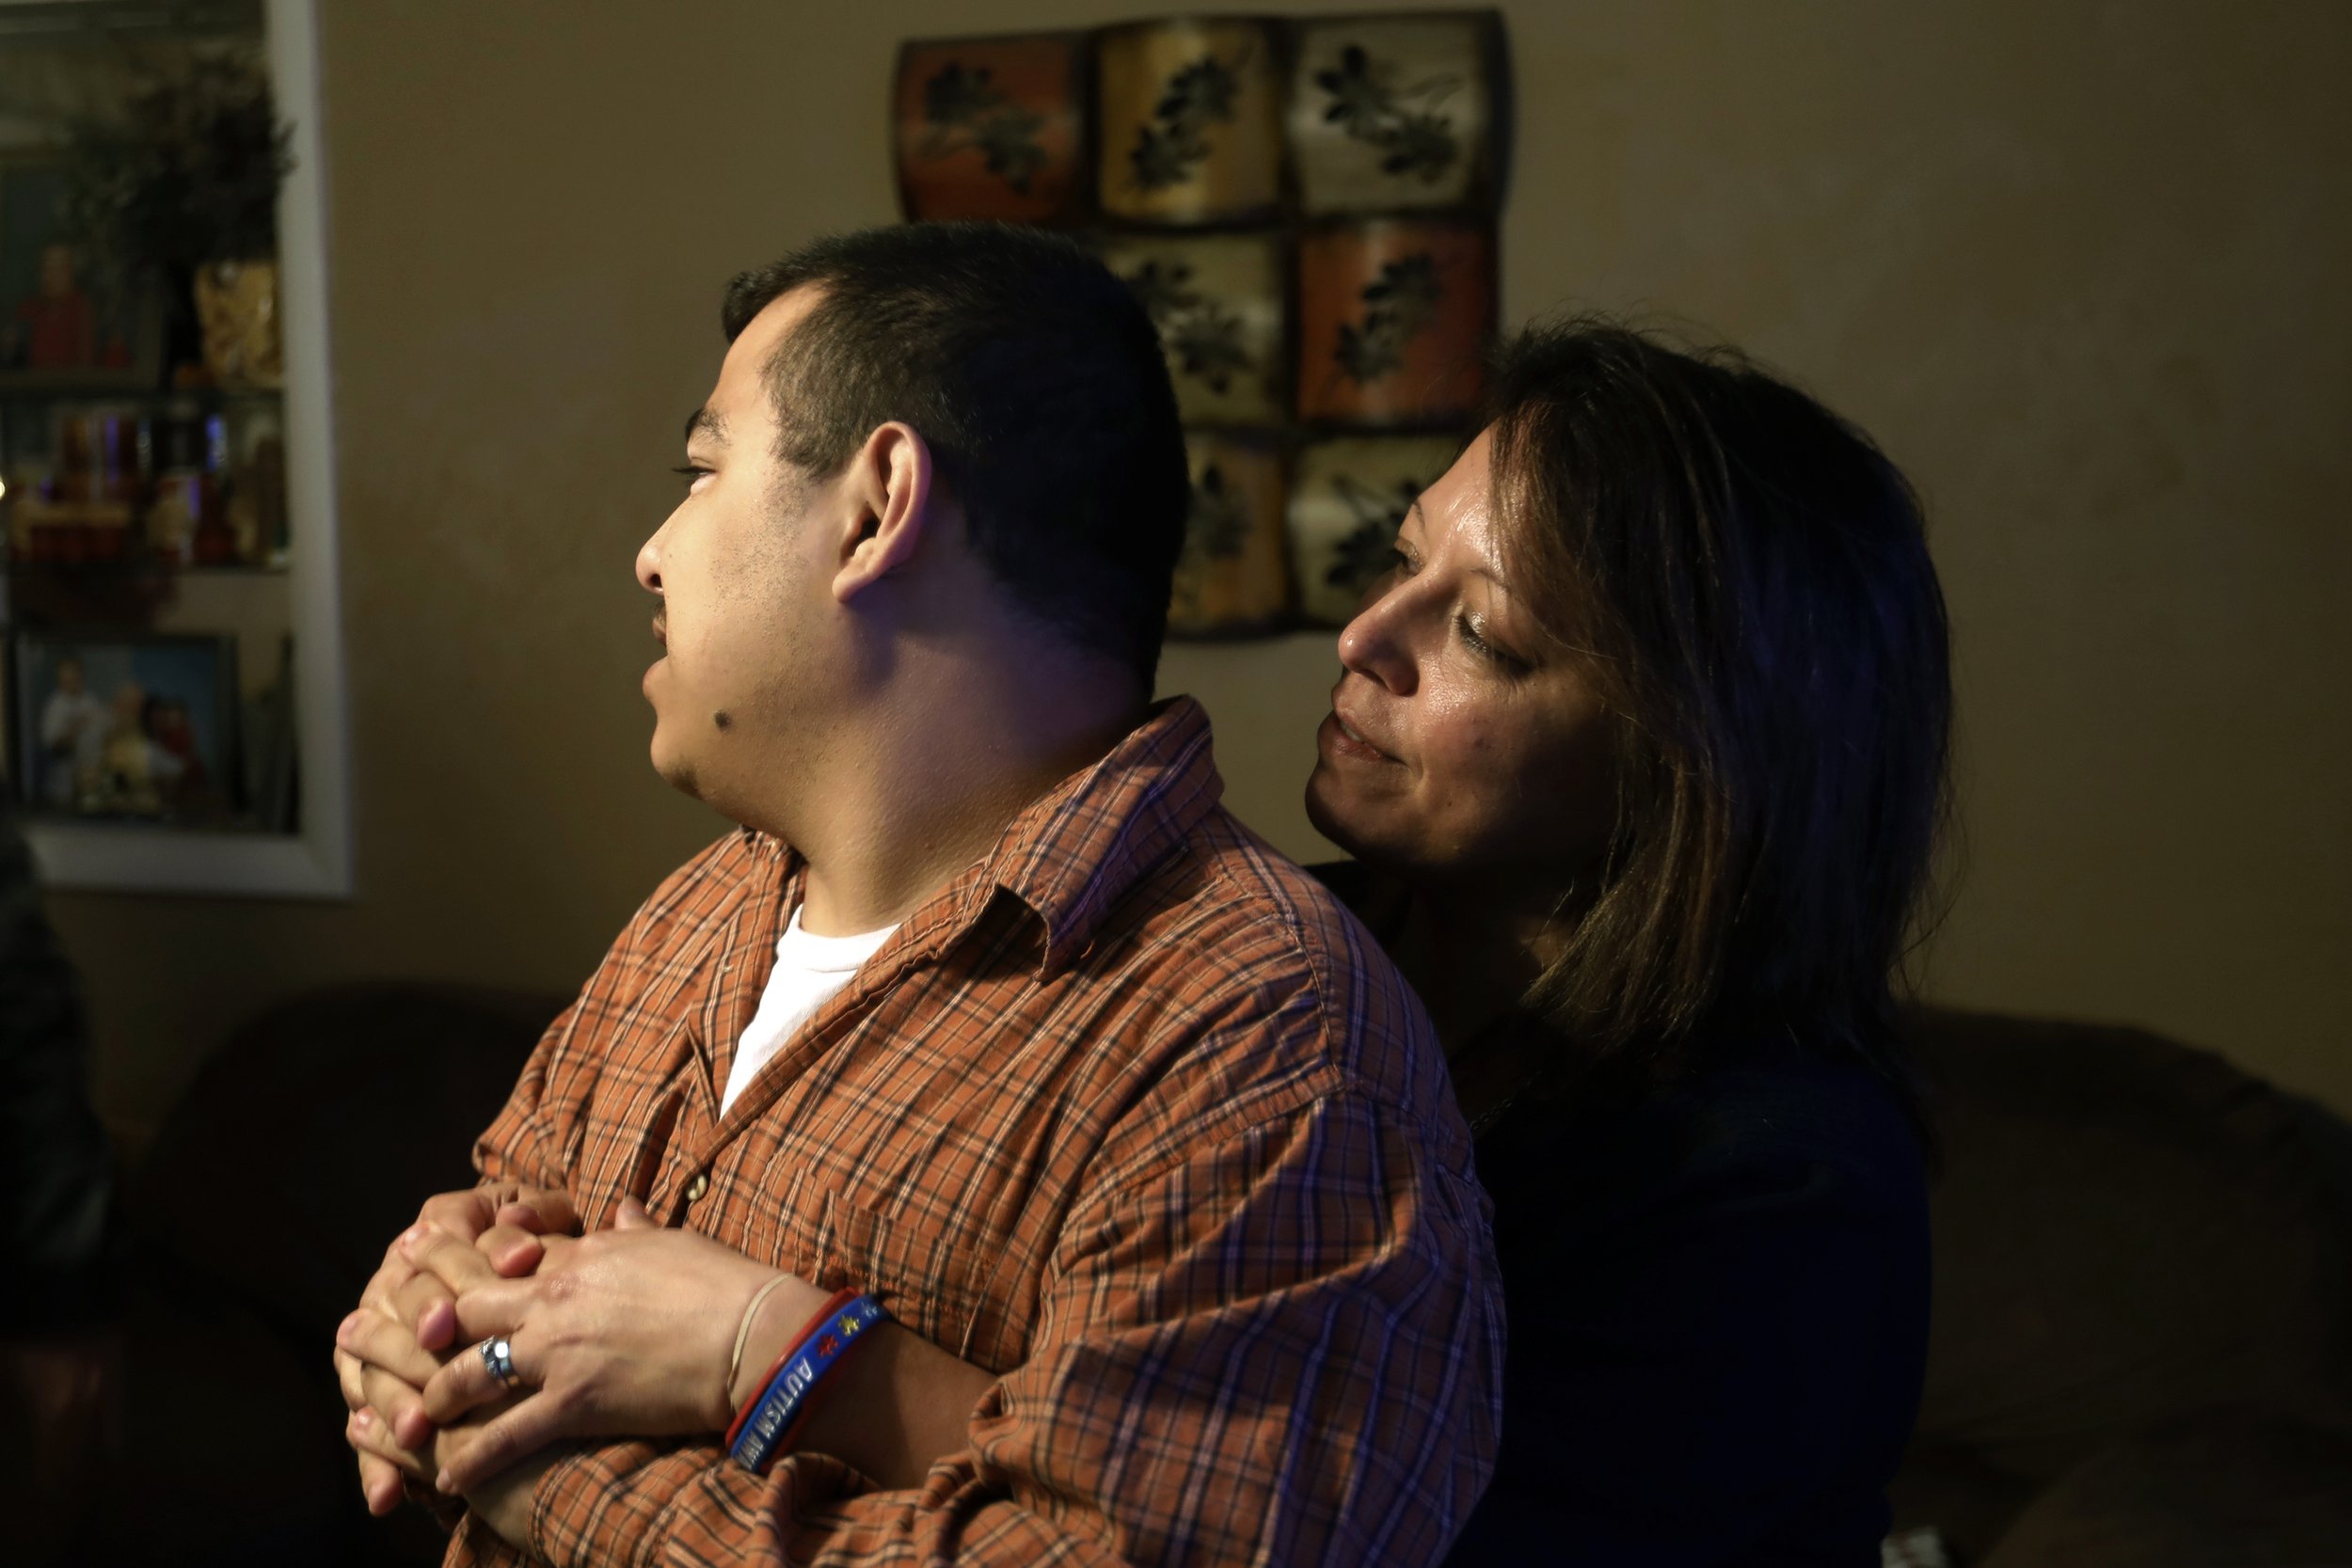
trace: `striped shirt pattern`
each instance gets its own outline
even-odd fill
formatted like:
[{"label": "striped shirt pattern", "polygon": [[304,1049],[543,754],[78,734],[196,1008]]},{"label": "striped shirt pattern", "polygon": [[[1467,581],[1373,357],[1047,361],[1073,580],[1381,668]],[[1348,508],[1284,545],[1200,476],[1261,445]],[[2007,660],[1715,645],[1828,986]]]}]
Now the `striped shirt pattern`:
[{"label": "striped shirt pattern", "polygon": [[[1428,1018],[1372,938],[1325,890],[1223,812],[1205,715],[1180,698],[1011,821],[992,851],[918,910],[721,1115],[732,1045],[753,1015],[803,871],[789,847],[748,830],[728,835],[667,879],[632,920],[575,1004],[550,1028],[475,1155],[482,1175],[565,1186],[593,1227],[630,1194],[659,1214],[830,1291],[854,1282],[912,1331],[999,1376],[970,1417],[967,1444],[913,1490],[885,1490],[824,1454],[792,1453],[761,1478],[725,1462],[717,1437],[591,1445],[555,1463],[534,1491],[532,1550],[551,1563],[1413,1563],[1438,1560],[1490,1475],[1498,1432],[1503,1323],[1486,1203]],[[452,1544],[452,1564],[516,1560],[471,1519]]]}]

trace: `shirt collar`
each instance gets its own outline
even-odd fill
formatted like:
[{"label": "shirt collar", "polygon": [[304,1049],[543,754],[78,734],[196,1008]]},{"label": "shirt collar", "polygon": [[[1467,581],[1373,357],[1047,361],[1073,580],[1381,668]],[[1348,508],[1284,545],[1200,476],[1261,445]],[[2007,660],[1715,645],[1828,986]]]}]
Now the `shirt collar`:
[{"label": "shirt collar", "polygon": [[1049,974],[1087,950],[1107,911],[1190,833],[1221,798],[1222,783],[1214,763],[1209,719],[1197,702],[1182,695],[1158,705],[1102,760],[1077,772],[1024,810],[1009,825],[984,863],[983,889],[1000,889],[1025,903],[1045,928],[1041,974]]},{"label": "shirt collar", "polygon": [[[942,893],[950,909],[933,903],[902,923],[901,931],[932,930],[941,915],[950,930],[965,927],[999,890],[1011,895],[1036,915],[1046,934],[1040,976],[1047,975],[1085,951],[1108,910],[1173,849],[1218,802],[1224,786],[1214,763],[1210,721],[1194,698],[1180,696],[1160,704],[1103,759],[1074,773],[1019,813],[981,862]],[[803,863],[798,852],[772,835],[746,827],[738,831],[755,861],[775,867],[785,885],[785,908],[792,905]]]}]

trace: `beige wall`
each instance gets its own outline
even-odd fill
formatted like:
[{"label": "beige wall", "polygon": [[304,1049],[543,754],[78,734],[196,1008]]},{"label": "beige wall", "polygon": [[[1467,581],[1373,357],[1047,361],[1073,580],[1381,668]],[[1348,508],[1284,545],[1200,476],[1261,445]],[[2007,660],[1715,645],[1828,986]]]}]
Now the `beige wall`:
[{"label": "beige wall", "polygon": [[[2312,5],[1527,3],[1505,6],[1519,84],[1519,156],[1504,221],[1504,311],[1514,319],[1564,302],[1675,311],[1777,362],[1876,433],[1925,490],[1960,636],[1968,874],[1933,966],[1940,992],[1987,1006],[2146,1022],[2352,1110],[2352,761],[2344,689],[2352,668],[2352,323],[2345,171],[2352,160],[2352,7]],[[569,989],[655,879],[717,829],[645,768],[645,601],[628,576],[632,548],[670,502],[675,429],[716,365],[715,291],[724,275],[819,231],[894,218],[882,104],[900,37],[1112,20],[1133,9],[1074,3],[811,5],[408,1],[323,8],[334,343],[356,760],[359,897],[342,907],[72,895],[54,906],[96,1004],[103,1103],[133,1132],[160,1115],[227,1026],[278,996],[337,977],[414,974]],[[1333,665],[1324,639],[1172,653],[1169,680],[1207,698],[1237,808],[1295,853],[1315,848],[1295,799]]]}]

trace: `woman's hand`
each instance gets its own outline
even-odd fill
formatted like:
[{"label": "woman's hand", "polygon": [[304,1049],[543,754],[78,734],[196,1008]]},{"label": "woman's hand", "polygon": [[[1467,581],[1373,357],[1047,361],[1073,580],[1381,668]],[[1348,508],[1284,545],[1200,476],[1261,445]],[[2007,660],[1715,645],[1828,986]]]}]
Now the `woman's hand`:
[{"label": "woman's hand", "polygon": [[[456,1331],[466,1341],[505,1338],[524,1397],[483,1425],[476,1439],[444,1465],[437,1481],[443,1492],[464,1493],[557,1438],[600,1435],[654,1436],[723,1432],[736,1412],[727,1374],[739,1325],[754,1297],[779,1274],[705,1236],[658,1226],[632,1201],[624,1201],[616,1227],[575,1240],[548,1236],[530,1277],[496,1278],[475,1246],[436,1231],[405,1242],[410,1262],[438,1278],[453,1293]],[[422,1411],[437,1425],[449,1426],[478,1407],[508,1397],[479,1354],[468,1350],[442,1366],[423,1387]],[[760,1303],[760,1319],[803,1323],[827,1298],[814,1287],[789,1277]]]}]

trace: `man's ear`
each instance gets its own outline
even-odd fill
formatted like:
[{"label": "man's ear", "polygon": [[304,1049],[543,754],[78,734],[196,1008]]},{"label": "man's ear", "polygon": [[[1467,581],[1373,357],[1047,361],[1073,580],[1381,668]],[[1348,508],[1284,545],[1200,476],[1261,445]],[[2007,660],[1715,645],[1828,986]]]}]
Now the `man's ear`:
[{"label": "man's ear", "polygon": [[941,519],[933,513],[933,460],[925,441],[909,424],[894,420],[876,427],[850,460],[848,496],[851,508],[850,522],[840,540],[841,552],[832,587],[834,598],[845,604],[881,578],[904,568],[915,558]]}]

